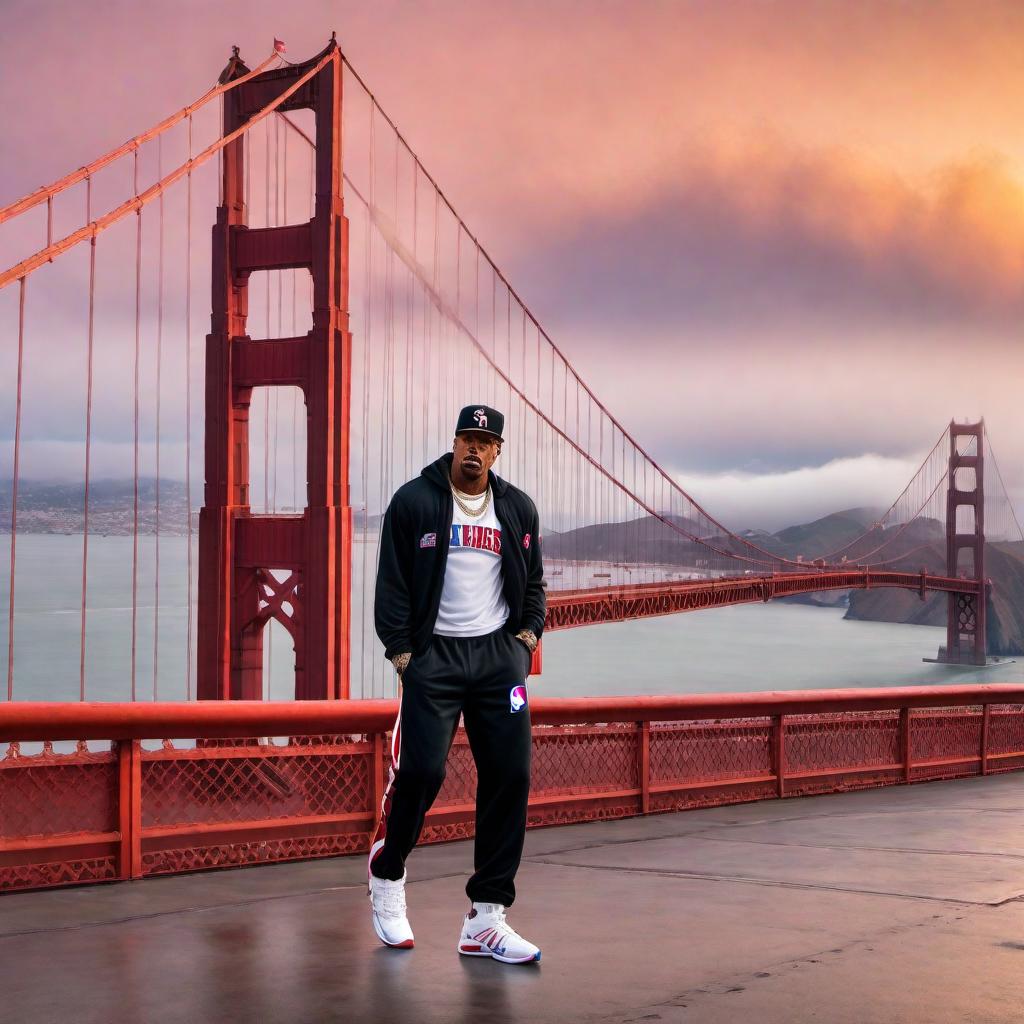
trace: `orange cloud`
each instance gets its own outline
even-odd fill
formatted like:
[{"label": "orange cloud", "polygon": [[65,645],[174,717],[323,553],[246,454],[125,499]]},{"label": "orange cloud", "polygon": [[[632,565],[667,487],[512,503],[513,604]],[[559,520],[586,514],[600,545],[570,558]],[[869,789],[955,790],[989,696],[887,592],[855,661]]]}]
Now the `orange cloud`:
[{"label": "orange cloud", "polygon": [[580,310],[582,316],[614,314],[617,304],[636,322],[739,321],[769,313],[810,326],[830,317],[836,325],[852,317],[875,321],[883,314],[926,321],[1015,316],[1024,310],[1024,187],[1002,159],[980,157],[921,175],[903,175],[841,147],[810,151],[773,136],[755,142],[721,138],[689,157],[631,205],[603,215],[582,200],[576,216],[552,212],[543,235],[533,232],[527,274],[543,308]]}]

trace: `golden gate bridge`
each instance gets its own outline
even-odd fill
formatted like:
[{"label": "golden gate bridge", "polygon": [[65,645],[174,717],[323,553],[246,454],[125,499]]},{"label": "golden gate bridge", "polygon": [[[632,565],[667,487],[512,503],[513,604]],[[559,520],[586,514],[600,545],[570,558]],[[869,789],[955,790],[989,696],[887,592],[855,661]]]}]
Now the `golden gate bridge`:
[{"label": "golden gate bridge", "polygon": [[[499,470],[538,499],[548,566],[548,628],[559,629],[841,589],[885,587],[948,595],[947,640],[938,660],[977,666],[986,661],[986,541],[1024,541],[983,423],[948,423],[913,477],[880,518],[832,550],[793,553],[727,527],[678,484],[587,385],[496,265],[333,40],[318,56],[293,65],[276,51],[250,70],[236,50],[214,88],[128,143],[0,210],[13,260],[0,279],[13,327],[3,355],[12,385],[10,549],[6,591],[6,702],[0,709],[0,739],[13,744],[0,766],[0,782],[18,810],[0,837],[0,887],[14,888],[349,852],[364,845],[383,783],[393,701],[394,677],[372,632],[372,583],[379,519],[393,489],[449,445],[452,412],[472,396],[504,410],[511,428]],[[537,702],[535,825],[1012,768],[1024,765],[1016,688],[986,688],[762,696]],[[58,392],[62,431],[81,445],[81,574],[78,606],[79,704],[39,704],[18,699],[18,487],[28,471],[39,473]],[[90,705],[90,534],[98,424],[106,442],[121,429],[131,436],[131,541],[130,694],[161,697],[162,535],[185,534],[185,704]],[[465,836],[471,828],[472,765],[461,738],[452,750],[454,769],[426,830],[435,839]],[[294,649],[296,706],[261,706],[271,624],[283,627]],[[160,482],[185,480],[185,521],[169,523]],[[200,450],[196,420],[203,426],[204,501],[194,521],[193,455]],[[212,281],[210,330],[202,331],[207,303],[193,292]],[[70,781],[57,803],[38,800],[59,779]],[[21,741],[44,742],[42,753],[24,756]],[[147,478],[156,480],[152,509],[143,502]],[[77,741],[75,752],[54,752],[57,741]],[[64,314],[77,301],[84,315],[70,322]],[[143,642],[152,673],[140,678]],[[284,744],[251,739],[288,734]]]}]

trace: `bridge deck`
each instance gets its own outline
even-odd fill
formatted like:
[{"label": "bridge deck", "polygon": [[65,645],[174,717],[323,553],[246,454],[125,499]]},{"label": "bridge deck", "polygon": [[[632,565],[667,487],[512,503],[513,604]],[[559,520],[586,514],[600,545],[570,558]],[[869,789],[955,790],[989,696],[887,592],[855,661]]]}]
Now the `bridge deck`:
[{"label": "bridge deck", "polygon": [[458,958],[454,949],[463,904],[462,883],[472,851],[463,843],[420,849],[410,863],[410,903],[419,946],[408,953],[380,948],[370,931],[358,857],[0,897],[0,1021],[288,1022],[622,1021],[779,1022],[826,1021],[833,1023],[1020,1021],[1024,959],[1024,805],[1019,777],[1008,775],[761,803],[538,831],[529,835],[514,923],[544,946],[541,966],[521,968]]},{"label": "bridge deck", "polygon": [[917,591],[922,599],[930,592],[976,594],[981,586],[977,580],[910,572],[868,568],[848,569],[830,567],[806,572],[783,572],[762,575],[748,574],[736,576],[617,585],[582,589],[548,590],[546,629],[553,630],[604,622],[669,614],[771,600],[777,598],[833,590],[893,587]]}]

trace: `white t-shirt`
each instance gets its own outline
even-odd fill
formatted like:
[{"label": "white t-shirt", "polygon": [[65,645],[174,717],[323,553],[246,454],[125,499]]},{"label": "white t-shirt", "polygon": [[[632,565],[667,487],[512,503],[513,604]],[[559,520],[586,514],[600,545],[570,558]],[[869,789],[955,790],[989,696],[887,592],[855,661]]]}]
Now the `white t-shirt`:
[{"label": "white t-shirt", "polygon": [[473,518],[463,513],[458,504],[454,502],[450,543],[437,619],[433,632],[445,636],[481,636],[492,632],[504,625],[509,615],[509,609],[502,590],[501,557],[502,532],[491,501],[484,516]]}]

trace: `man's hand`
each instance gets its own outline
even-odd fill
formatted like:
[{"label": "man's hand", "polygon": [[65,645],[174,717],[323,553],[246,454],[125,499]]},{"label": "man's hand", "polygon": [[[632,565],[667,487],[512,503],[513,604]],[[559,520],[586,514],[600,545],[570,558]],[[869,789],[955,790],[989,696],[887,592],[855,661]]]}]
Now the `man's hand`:
[{"label": "man's hand", "polygon": [[530,630],[524,629],[516,634],[516,638],[524,644],[532,654],[535,650],[538,644],[538,639],[534,633]]},{"label": "man's hand", "polygon": [[405,652],[394,655],[391,660],[400,678],[409,664],[411,659],[411,652]]}]

